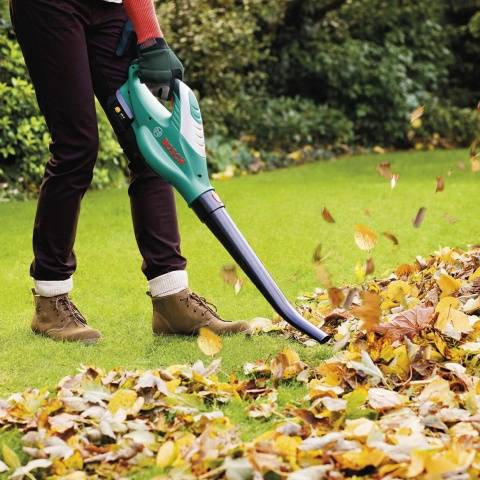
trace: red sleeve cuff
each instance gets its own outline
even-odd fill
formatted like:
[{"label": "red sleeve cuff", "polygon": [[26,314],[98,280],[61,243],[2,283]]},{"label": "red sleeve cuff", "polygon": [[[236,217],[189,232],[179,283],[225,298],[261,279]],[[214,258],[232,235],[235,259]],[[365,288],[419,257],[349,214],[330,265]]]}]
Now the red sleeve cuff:
[{"label": "red sleeve cuff", "polygon": [[137,42],[141,43],[151,38],[158,38],[162,35],[159,23],[157,18],[153,0],[124,0],[124,6],[127,13],[133,24],[137,37]]}]

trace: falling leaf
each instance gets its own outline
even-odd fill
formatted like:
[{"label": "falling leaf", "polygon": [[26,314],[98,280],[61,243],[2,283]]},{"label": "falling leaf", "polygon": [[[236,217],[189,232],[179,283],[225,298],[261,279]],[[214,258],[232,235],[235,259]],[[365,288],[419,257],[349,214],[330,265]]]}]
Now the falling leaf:
[{"label": "falling leaf", "polygon": [[315,264],[315,273],[317,278],[321,285],[328,289],[332,287],[333,285],[331,277],[329,272],[325,266],[321,263],[317,263],[319,264]]},{"label": "falling leaf", "polygon": [[396,186],[400,176],[399,174],[392,174],[390,181],[391,190],[392,188],[393,190]]},{"label": "falling leaf", "polygon": [[418,211],[415,217],[412,221],[412,223],[415,228],[419,228],[421,225],[424,219],[426,212],[426,207],[421,207]]},{"label": "falling leaf", "polygon": [[335,223],[335,221],[333,217],[329,211],[326,207],[323,207],[322,212],[322,216],[324,220],[328,223]]},{"label": "falling leaf", "polygon": [[392,245],[398,245],[399,243],[398,238],[393,234],[389,232],[383,232],[382,235],[384,236],[394,244]]},{"label": "falling leaf", "polygon": [[444,180],[442,176],[437,176],[436,179],[436,188],[435,193],[443,191],[445,187]]},{"label": "falling leaf", "polygon": [[377,165],[376,170],[379,174],[381,176],[389,180],[390,180],[393,174],[391,168],[391,164],[388,162],[381,162],[381,163]]},{"label": "falling leaf", "polygon": [[382,301],[380,296],[373,292],[365,291],[361,293],[362,303],[360,306],[353,306],[351,309],[353,314],[363,321],[362,327],[368,331],[372,331],[379,322],[381,314],[381,310],[380,306]]},{"label": "falling leaf", "polygon": [[465,162],[463,161],[459,161],[457,164],[458,167],[460,171],[465,171],[466,169]]},{"label": "falling leaf", "polygon": [[369,217],[371,217],[371,213],[369,209],[365,208],[364,211],[365,215]]},{"label": "falling leaf", "polygon": [[480,171],[480,159],[479,161],[478,157],[473,157],[469,160],[471,160],[471,171],[474,173],[476,173]]},{"label": "falling leaf", "polygon": [[323,258],[321,254],[321,244],[318,244],[314,251],[313,255],[312,256],[312,261],[315,263],[321,263],[323,260]]},{"label": "falling leaf", "polygon": [[197,339],[197,343],[200,349],[205,355],[209,356],[213,356],[220,352],[222,348],[222,342],[221,338],[209,329],[205,327],[199,329],[199,334]]},{"label": "falling leaf", "polygon": [[156,463],[157,467],[161,468],[165,468],[171,466],[174,462],[178,455],[178,449],[174,441],[169,440],[162,444],[158,451],[156,459]]},{"label": "falling leaf", "polygon": [[357,245],[361,250],[370,251],[374,248],[377,242],[377,237],[376,233],[364,225],[360,224],[355,225],[354,239]]},{"label": "falling leaf", "polygon": [[334,287],[330,287],[332,288],[328,288],[328,295],[330,302],[331,305],[333,309],[339,307],[343,303],[345,299],[345,295],[341,289]]},{"label": "falling leaf", "polygon": [[234,285],[234,292],[237,296],[240,291],[242,286],[242,282],[238,277]]},{"label": "falling leaf", "polygon": [[400,340],[406,337],[411,340],[414,336],[430,326],[432,325],[434,310],[432,307],[423,307],[418,305],[413,309],[403,312],[387,323],[380,324],[375,327],[375,331],[383,335],[392,341]]},{"label": "falling leaf", "polygon": [[424,113],[424,109],[425,110],[423,105],[422,105],[418,107],[410,113],[410,122],[413,127],[416,128],[416,126],[415,121],[416,123],[419,119],[420,120]]},{"label": "falling leaf", "polygon": [[21,462],[18,456],[17,455],[7,444],[3,443],[1,448],[2,452],[2,456],[4,461],[7,466],[13,469],[15,469],[21,466]]},{"label": "falling leaf", "polygon": [[373,259],[371,257],[367,259],[365,266],[365,275],[370,275],[374,273],[375,269],[375,267]]}]

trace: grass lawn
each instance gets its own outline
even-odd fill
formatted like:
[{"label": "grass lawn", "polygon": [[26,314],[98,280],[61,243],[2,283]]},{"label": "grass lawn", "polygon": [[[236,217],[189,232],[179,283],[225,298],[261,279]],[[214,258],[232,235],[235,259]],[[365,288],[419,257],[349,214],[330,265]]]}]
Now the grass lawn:
[{"label": "grass lawn", "polygon": [[[365,260],[365,254],[354,245],[353,232],[355,223],[364,223],[378,232],[389,231],[398,237],[400,244],[396,248],[383,236],[374,252],[376,274],[382,275],[397,264],[410,261],[418,254],[428,254],[442,245],[465,246],[479,241],[480,223],[478,200],[480,178],[469,171],[461,172],[456,165],[459,160],[469,161],[466,151],[438,151],[429,153],[414,152],[352,157],[219,182],[216,187],[235,221],[290,299],[317,286],[310,257],[316,245],[322,243],[328,266],[336,284],[354,281],[354,265]],[[130,221],[127,190],[88,192],[83,205],[76,246],[79,267],[75,277],[74,299],[91,324],[102,331],[104,337],[98,345],[89,347],[71,344],[61,344],[35,336],[28,330],[32,311],[31,282],[28,271],[31,254],[31,230],[36,202],[0,204],[0,396],[32,386],[54,385],[62,376],[74,373],[79,364],[91,363],[103,367],[146,368],[205,359],[192,338],[152,338],[150,327],[151,306],[140,269],[141,260],[136,248]],[[183,242],[183,250],[189,261],[188,269],[192,288],[217,305],[221,314],[230,319],[272,315],[271,309],[248,281],[237,297],[231,287],[224,285],[219,273],[221,266],[229,262],[229,256],[179,198],[178,206]],[[271,336],[258,336],[252,339],[237,337],[226,338],[221,355],[225,372],[237,369],[246,361],[264,358],[277,352],[287,341]],[[387,181],[376,173],[375,166],[382,161],[391,161],[393,171],[400,174],[398,185],[393,191]],[[241,405],[230,405],[226,412],[242,423],[247,436],[259,428],[255,421],[248,422]],[[293,345],[308,361],[319,361],[329,354],[326,347],[307,349]],[[281,389],[281,401],[289,401],[302,394],[301,387],[292,387]],[[411,221],[421,206],[427,207],[425,220],[420,229],[413,228]],[[336,224],[327,224],[321,217],[322,206],[327,206],[336,220]],[[444,192],[435,193],[436,175],[444,175],[446,186]],[[445,213],[458,220],[453,225],[444,219]]]}]

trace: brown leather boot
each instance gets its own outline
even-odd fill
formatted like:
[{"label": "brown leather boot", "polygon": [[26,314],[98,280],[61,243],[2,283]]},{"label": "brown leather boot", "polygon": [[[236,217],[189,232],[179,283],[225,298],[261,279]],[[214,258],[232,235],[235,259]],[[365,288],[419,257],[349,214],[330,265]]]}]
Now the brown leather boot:
[{"label": "brown leather boot", "polygon": [[204,298],[200,297],[189,289],[187,288],[180,292],[171,295],[160,297],[152,297],[153,307],[153,312],[152,327],[154,334],[175,334],[192,335],[197,334],[200,327],[206,327],[217,334],[249,333],[250,329],[248,322],[244,321],[227,322],[223,320]]},{"label": "brown leather boot", "polygon": [[89,327],[85,319],[71,300],[67,294],[60,295],[52,297],[45,297],[37,295],[34,289],[32,289],[35,303],[35,313],[32,322],[31,327],[34,333],[40,334],[59,341],[77,341],[89,344],[95,343],[101,336],[100,332]]}]

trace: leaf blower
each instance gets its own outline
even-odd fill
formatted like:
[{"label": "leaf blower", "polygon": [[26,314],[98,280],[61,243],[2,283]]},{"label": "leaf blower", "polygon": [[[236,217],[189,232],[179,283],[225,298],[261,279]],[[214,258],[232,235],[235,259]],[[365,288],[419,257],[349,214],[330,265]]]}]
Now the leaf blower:
[{"label": "leaf blower", "polygon": [[303,318],[290,304],[236,226],[227,212],[220,198],[210,183],[208,174],[202,118],[197,100],[192,91],[184,82],[176,79],[173,90],[173,107],[171,112],[160,102],[144,83],[139,80],[137,72],[138,66],[134,64],[129,69],[128,80],[119,88],[110,103],[109,115],[117,127],[124,129],[134,136],[140,153],[146,163],[152,170],[171,184],[177,190],[200,219],[214,234],[278,314],[293,326],[310,337],[322,343],[328,340],[328,335]]}]

